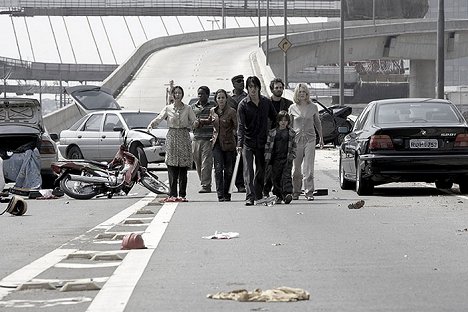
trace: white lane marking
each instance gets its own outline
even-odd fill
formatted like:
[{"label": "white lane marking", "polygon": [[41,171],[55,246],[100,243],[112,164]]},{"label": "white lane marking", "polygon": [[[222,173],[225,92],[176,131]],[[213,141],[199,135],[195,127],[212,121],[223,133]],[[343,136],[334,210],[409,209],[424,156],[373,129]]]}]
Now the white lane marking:
[{"label": "white lane marking", "polygon": [[47,283],[56,284],[68,282],[91,282],[91,281],[99,283],[104,283],[110,278],[108,277],[94,277],[93,278],[89,278],[69,279],[32,279],[31,282],[40,283]]},{"label": "white lane marking", "polygon": [[12,300],[0,302],[0,307],[2,306],[8,308],[32,308],[30,307],[39,308],[43,308],[52,307],[60,305],[67,305],[83,303],[91,301],[93,299],[86,297],[71,297],[69,298],[65,298],[46,300]]},{"label": "white lane marking", "polygon": [[114,267],[119,266],[121,262],[119,261],[115,261],[117,262],[105,263],[96,263],[92,264],[76,263],[58,263],[53,267],[60,268],[79,269],[101,268],[108,267]]},{"label": "white lane marking", "polygon": [[104,285],[88,308],[86,312],[108,312],[106,311],[119,312],[123,312],[134,289],[145,269],[154,251],[157,247],[162,238],[173,215],[177,207],[177,203],[166,203],[159,211],[143,235],[143,238],[148,249],[131,250],[124,259],[120,266],[116,269],[114,273]]},{"label": "white lane marking", "polygon": [[[14,288],[4,288],[7,287],[15,287],[29,281],[56,264],[65,258],[68,254],[76,252],[78,249],[62,249],[62,247],[67,245],[72,241],[81,239],[84,235],[80,235],[58,248],[9,275],[0,281],[0,293],[0,300],[15,290]],[[87,232],[88,233],[98,229],[107,230],[118,224],[128,217],[147,205],[147,203],[153,201],[157,196],[153,193],[149,193],[148,195],[136,203],[110,218]]]},{"label": "white lane marking", "polygon": [[[9,275],[0,281],[0,285],[4,287],[15,287],[29,281],[49,268],[62,260],[69,254],[76,251],[76,249],[57,249],[38,259],[18,270]],[[0,300],[10,293],[14,291],[14,288],[0,288]]]}]

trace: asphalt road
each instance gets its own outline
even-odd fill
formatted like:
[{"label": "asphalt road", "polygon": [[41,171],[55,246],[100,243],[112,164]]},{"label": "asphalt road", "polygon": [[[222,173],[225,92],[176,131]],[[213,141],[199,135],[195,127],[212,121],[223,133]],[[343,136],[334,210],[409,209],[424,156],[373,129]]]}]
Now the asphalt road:
[{"label": "asphalt road", "polygon": [[[198,194],[198,179],[194,170],[189,173],[189,203],[162,205],[143,188],[135,187],[129,196],[78,201],[66,197],[53,200],[28,200],[28,214],[22,217],[0,216],[2,256],[0,260],[0,285],[14,287],[14,281],[29,276],[35,281],[51,283],[57,289],[13,291],[13,288],[1,287],[0,310],[5,312],[23,305],[22,311],[70,311],[121,311],[461,311],[468,307],[466,266],[468,233],[467,226],[467,197],[458,195],[456,187],[447,194],[428,184],[395,184],[377,187],[375,196],[359,197],[352,191],[342,191],[338,186],[337,149],[331,147],[317,152],[316,182],[317,188],[327,188],[330,195],[318,197],[312,203],[301,199],[285,205],[245,207],[244,194],[234,193],[232,202],[218,203],[215,194]],[[270,289],[280,286],[301,288],[310,292],[310,300],[296,303],[247,303],[206,299],[207,294],[238,289]],[[146,250],[120,251],[120,239],[96,238],[99,234],[129,232],[145,232]],[[63,292],[57,291],[64,280],[93,278],[96,285],[103,287],[101,291],[93,290]],[[83,258],[60,260],[60,255],[88,253],[94,255],[99,251],[117,254],[125,260],[92,260]],[[208,240],[201,237],[213,235],[215,231],[238,232],[240,236],[229,240]],[[151,210],[154,214],[136,214],[128,212],[126,216],[105,221],[129,207],[135,211],[141,209]],[[363,198],[365,205],[360,209],[350,210],[347,205]],[[142,218],[143,224],[123,224],[129,218]],[[166,178],[166,171],[159,171],[161,178]],[[18,270],[15,280],[9,275]],[[24,268],[35,260],[35,265]]]}]

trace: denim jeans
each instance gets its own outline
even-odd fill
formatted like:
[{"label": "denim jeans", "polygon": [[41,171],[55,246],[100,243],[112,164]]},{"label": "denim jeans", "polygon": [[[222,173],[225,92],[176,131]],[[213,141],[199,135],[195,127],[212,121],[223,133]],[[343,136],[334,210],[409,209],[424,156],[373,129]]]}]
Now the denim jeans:
[{"label": "denim jeans", "polygon": [[231,195],[229,192],[229,188],[233,173],[233,166],[234,160],[236,156],[235,151],[223,151],[219,143],[216,143],[213,149],[213,153],[215,173],[216,189],[218,198],[226,198],[230,199]]}]

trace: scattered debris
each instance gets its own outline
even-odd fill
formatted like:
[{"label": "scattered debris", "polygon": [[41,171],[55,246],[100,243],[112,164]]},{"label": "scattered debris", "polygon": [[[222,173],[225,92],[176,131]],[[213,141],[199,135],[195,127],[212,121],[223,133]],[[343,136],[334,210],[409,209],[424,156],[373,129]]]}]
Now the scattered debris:
[{"label": "scattered debris", "polygon": [[298,212],[295,214],[299,215],[303,215],[305,213],[301,212]]},{"label": "scattered debris", "polygon": [[260,289],[255,289],[254,291],[250,292],[244,289],[235,290],[227,292],[219,292],[215,294],[208,294],[206,298],[213,299],[232,300],[236,301],[245,302],[293,302],[301,300],[309,300],[310,296],[308,292],[304,290],[299,288],[293,288],[284,286],[280,287],[263,291]]},{"label": "scattered debris", "polygon": [[359,209],[363,207],[365,203],[365,201],[364,200],[360,200],[354,203],[349,204],[348,207],[350,209]]},{"label": "scattered debris", "polygon": [[220,232],[216,231],[214,235],[206,236],[201,237],[204,239],[226,239],[237,238],[239,237],[239,233],[235,232]]},{"label": "scattered debris", "polygon": [[273,243],[272,246],[280,246],[283,244],[281,243]]},{"label": "scattered debris", "polygon": [[134,249],[146,249],[144,242],[144,241],[141,234],[133,233],[131,233],[124,236],[122,241],[121,248],[121,249],[125,250]]}]

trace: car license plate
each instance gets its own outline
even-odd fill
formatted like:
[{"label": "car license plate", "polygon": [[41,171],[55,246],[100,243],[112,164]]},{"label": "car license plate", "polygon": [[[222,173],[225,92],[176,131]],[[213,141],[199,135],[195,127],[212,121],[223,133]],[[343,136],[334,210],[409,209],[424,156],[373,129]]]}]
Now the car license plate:
[{"label": "car license plate", "polygon": [[410,148],[417,149],[428,149],[426,148],[434,149],[438,148],[438,140],[436,139],[411,139],[410,142]]}]

